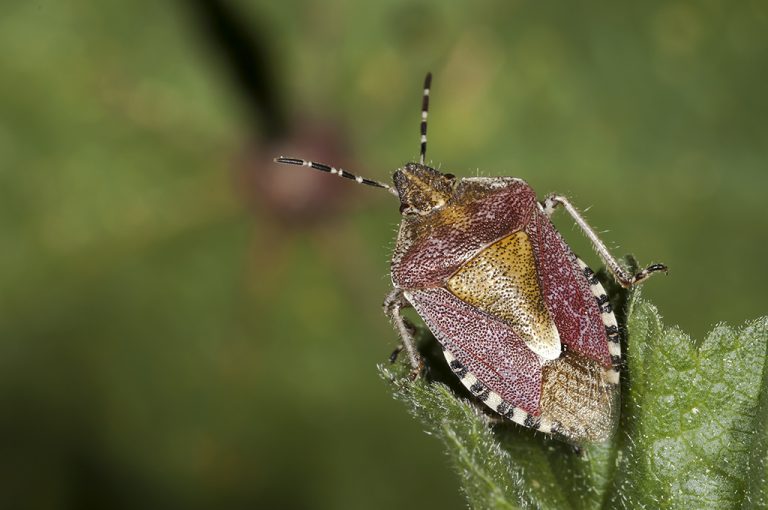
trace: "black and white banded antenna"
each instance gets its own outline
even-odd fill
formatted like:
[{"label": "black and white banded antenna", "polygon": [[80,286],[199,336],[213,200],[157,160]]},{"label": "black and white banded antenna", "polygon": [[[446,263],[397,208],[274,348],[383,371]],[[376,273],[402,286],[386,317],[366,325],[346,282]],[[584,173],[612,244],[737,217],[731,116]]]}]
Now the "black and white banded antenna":
[{"label": "black and white banded antenna", "polygon": [[419,163],[424,166],[425,163],[425,159],[427,143],[427,121],[429,105],[429,97],[432,78],[431,72],[427,72],[424,82],[422,102],[420,131],[421,135],[420,140],[420,154]]},{"label": "black and white banded antenna", "polygon": [[[320,171],[340,176],[373,187],[382,188],[399,197],[399,195],[395,188],[387,184],[374,180],[355,175],[342,169],[325,164],[298,158],[281,156],[273,160],[277,163],[299,166],[305,166]],[[426,153],[427,139],[427,121],[429,105],[429,98],[432,76],[431,71],[425,76],[422,101],[420,131],[421,135],[420,142],[420,154],[419,163],[424,166]]]},{"label": "black and white banded antenna", "polygon": [[281,156],[273,160],[277,163],[299,166],[305,166],[320,171],[336,175],[348,179],[356,181],[358,183],[374,187],[385,189],[396,196],[399,196],[396,190],[390,185],[374,180],[355,175],[345,170],[321,163],[311,161],[297,158]]}]

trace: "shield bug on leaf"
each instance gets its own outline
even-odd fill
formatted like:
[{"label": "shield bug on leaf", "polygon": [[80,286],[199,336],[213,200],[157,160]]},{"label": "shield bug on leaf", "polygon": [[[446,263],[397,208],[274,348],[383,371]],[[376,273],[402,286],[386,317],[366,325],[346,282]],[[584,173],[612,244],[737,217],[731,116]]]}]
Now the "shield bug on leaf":
[{"label": "shield bug on leaf", "polygon": [[416,377],[424,366],[415,346],[414,332],[400,311],[406,307],[413,307],[439,342],[450,368],[474,396],[499,415],[521,425],[558,436],[572,443],[604,441],[611,435],[618,413],[621,354],[619,329],[608,298],[594,272],[571,251],[549,219],[559,206],[566,210],[585,234],[617,282],[625,288],[639,283],[667,267],[656,263],[635,274],[629,273],[616,261],[591,227],[565,197],[554,194],[539,202],[529,184],[515,177],[476,177],[459,179],[425,164],[427,123],[431,76],[427,74],[422,95],[420,156],[418,163],[409,163],[393,173],[394,186],[355,175],[328,165],[291,157],[276,157],[275,162],[309,167],[391,192],[399,199],[402,218],[391,264],[392,289],[383,306],[398,332]]}]

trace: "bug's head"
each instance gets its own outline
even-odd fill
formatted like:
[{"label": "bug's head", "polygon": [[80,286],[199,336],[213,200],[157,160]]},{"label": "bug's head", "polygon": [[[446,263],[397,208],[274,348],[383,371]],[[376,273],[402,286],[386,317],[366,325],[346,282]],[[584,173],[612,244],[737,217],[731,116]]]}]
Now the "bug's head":
[{"label": "bug's head", "polygon": [[396,171],[393,177],[394,183],[401,203],[400,210],[402,214],[426,214],[445,205],[453,194],[455,177],[451,174],[444,174],[435,169],[425,165],[416,163],[408,163],[405,167]]},{"label": "bug's head", "polygon": [[403,214],[419,214],[424,215],[442,207],[446,204],[453,194],[455,177],[451,174],[444,174],[433,168],[426,165],[425,160],[427,140],[427,122],[432,74],[428,72],[425,78],[422,99],[420,132],[421,136],[420,155],[418,163],[409,163],[403,168],[396,171],[393,177],[396,191],[401,203],[399,211]]}]

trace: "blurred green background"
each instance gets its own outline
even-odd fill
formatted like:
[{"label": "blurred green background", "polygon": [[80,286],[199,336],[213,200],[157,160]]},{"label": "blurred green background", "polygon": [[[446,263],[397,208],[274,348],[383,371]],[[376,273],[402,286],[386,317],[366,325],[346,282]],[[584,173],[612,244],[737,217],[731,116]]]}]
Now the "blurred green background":
[{"label": "blurred green background", "polygon": [[[442,450],[390,397],[376,370],[397,342],[379,307],[389,287],[388,260],[398,219],[397,204],[388,194],[297,168],[275,167],[270,158],[285,153],[338,164],[371,178],[387,180],[394,169],[417,156],[420,89],[425,71],[434,72],[428,160],[458,175],[514,175],[526,179],[542,196],[554,190],[572,197],[618,255],[631,252],[643,263],[664,261],[671,273],[648,282],[644,295],[658,305],[668,320],[699,337],[718,321],[740,322],[766,312],[768,96],[768,4],[760,0],[617,3],[381,1],[248,2],[44,1],[4,2],[0,22],[0,495],[2,508],[276,508],[297,509],[464,508]],[[595,266],[600,265],[571,221],[562,216],[555,222],[577,252]]]}]

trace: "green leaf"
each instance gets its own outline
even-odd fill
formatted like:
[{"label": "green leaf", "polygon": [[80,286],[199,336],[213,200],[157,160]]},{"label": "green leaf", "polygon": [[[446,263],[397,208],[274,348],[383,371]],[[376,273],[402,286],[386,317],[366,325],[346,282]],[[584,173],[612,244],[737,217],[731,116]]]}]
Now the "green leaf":
[{"label": "green leaf", "polygon": [[421,330],[420,344],[430,367],[428,377],[410,381],[407,367],[400,365],[380,368],[382,376],[391,383],[395,398],[404,402],[429,433],[443,441],[470,507],[479,509],[540,508],[765,508],[768,504],[768,390],[768,370],[765,363],[768,340],[768,317],[755,320],[737,330],[720,324],[702,341],[695,341],[675,327],[665,328],[655,307],[637,296],[619,295],[616,309],[624,311],[627,345],[627,369],[623,373],[622,414],[617,434],[607,443],[576,448],[542,434],[510,423],[494,423],[445,368],[434,341],[426,330]]}]

